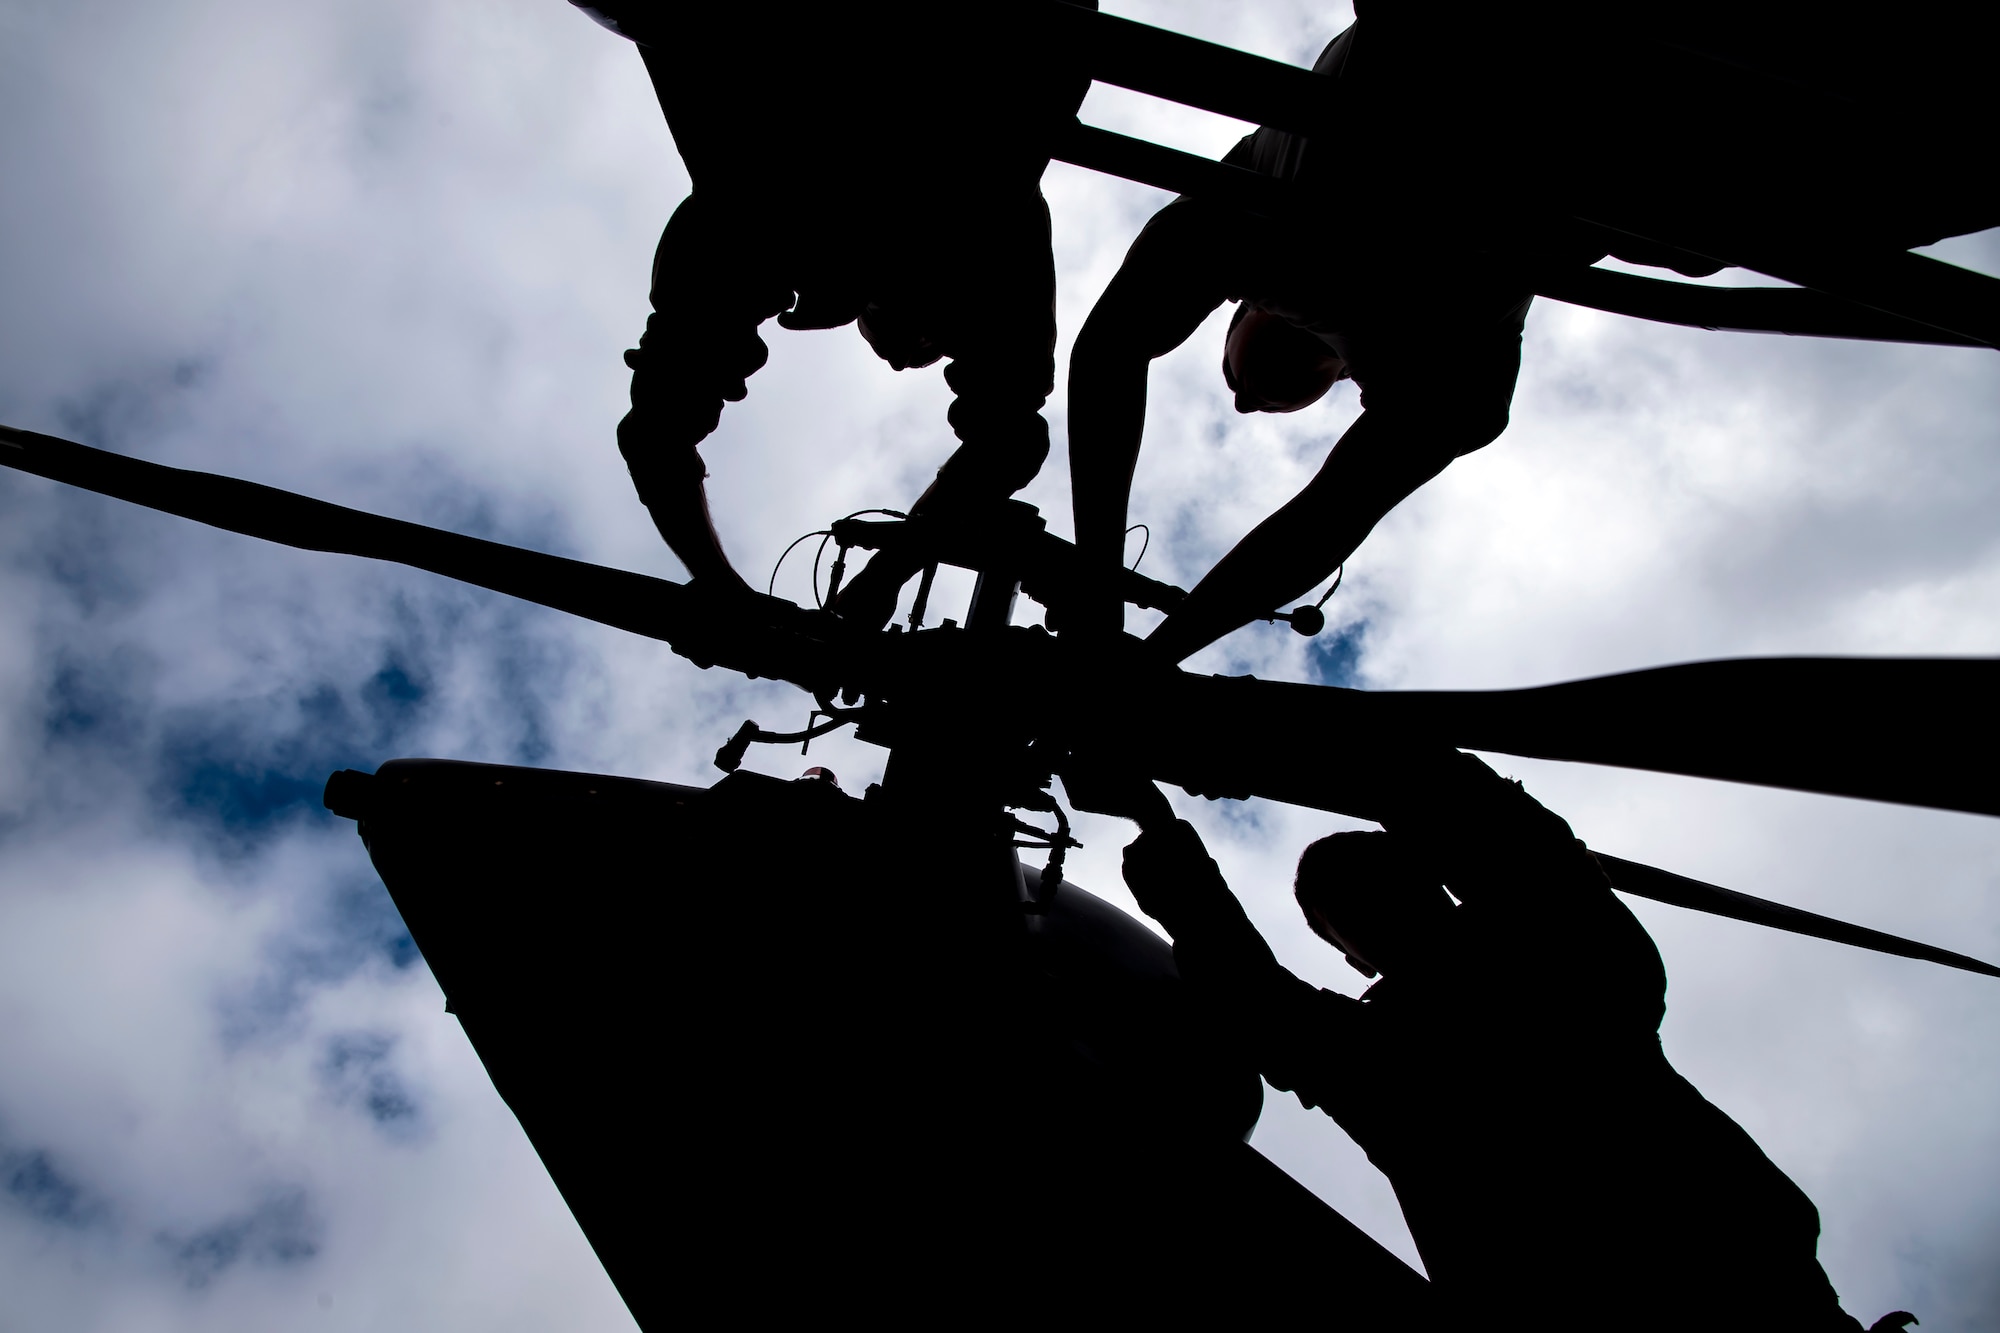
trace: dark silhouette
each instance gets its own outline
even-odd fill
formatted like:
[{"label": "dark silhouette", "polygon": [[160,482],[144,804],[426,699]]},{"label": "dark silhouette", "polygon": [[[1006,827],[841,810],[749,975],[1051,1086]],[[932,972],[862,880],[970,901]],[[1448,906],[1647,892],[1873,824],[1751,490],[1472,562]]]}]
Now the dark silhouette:
[{"label": "dark silhouette", "polygon": [[[1802,3],[1758,1],[1680,28],[1565,0],[1526,11],[1451,1],[1368,5],[1369,55],[1338,39],[1312,74],[1049,0],[687,6],[583,0],[640,46],[696,188],[663,235],[621,446],[656,521],[698,586],[606,569],[0,427],[0,463],[278,543],[401,562],[661,640],[694,661],[799,685],[818,708],[798,734],[744,725],[716,759],[845,727],[892,750],[882,784],[855,800],[819,769],[797,784],[739,771],[711,788],[427,760],[335,775],[326,804],[352,818],[454,1012],[644,1327],[705,1306],[793,1321],[855,1310],[894,1322],[1111,1315],[1133,1324],[1342,1318],[1357,1327],[1430,1327],[1432,1288],[1245,1144],[1262,1102],[1253,1064],[1346,1124],[1393,1179],[1454,1314],[1451,1325],[1850,1327],[1816,1262],[1813,1205],[1660,1055],[1660,959],[1602,877],[1668,901],[1993,974],[1970,959],[1581,850],[1560,821],[1470,759],[1425,760],[1452,744],[2000,813],[2000,781],[1961,762],[1991,711],[1996,662],[1714,662],[1524,691],[1392,695],[1191,675],[1007,625],[1017,588],[1055,609],[1076,588],[1162,606],[1179,592],[1135,577],[1097,579],[1027,506],[1000,504],[1046,457],[1053,283],[1039,177],[1052,148],[1194,191],[1150,226],[1083,340],[1079,525],[1092,558],[1114,568],[1148,360],[1230,295],[1244,298],[1224,366],[1244,410],[1294,410],[1351,372],[1369,409],[1312,489],[1206,582],[1154,646],[1179,652],[1280,601],[1315,559],[1328,569],[1404,494],[1505,424],[1531,272],[1554,263],[1554,289],[1684,322],[1978,342],[2000,340],[1992,283],[1895,250],[1996,218],[1991,173],[1966,170],[1926,118],[1984,104],[1988,43],[1934,35],[1939,5],[1868,34],[1866,78],[1853,72],[1858,3],[1801,33]],[[940,560],[981,574],[964,627],[878,635],[743,588],[714,536],[696,448],[767,355],[756,331],[770,317],[793,329],[853,324],[897,368],[948,359],[959,448],[895,538],[844,520],[832,539],[880,552],[841,604],[848,621],[880,623],[907,573]],[[1213,794],[1263,795],[1381,819],[1391,831],[1318,843],[1301,866],[1300,898],[1317,930],[1384,983],[1363,1004],[1313,990],[1278,968],[1192,835],[1146,785],[1128,874],[1175,946],[1059,877],[1069,833],[1050,770],[1096,809],[1078,747]],[[1223,165],[1069,123],[1089,75],[1270,124]],[[1605,251],[1694,273],[1737,262],[1804,286],[1723,298],[1584,269]],[[1519,153],[1521,125],[1559,126],[1572,152]],[[1043,876],[1021,867],[1015,846],[1050,850]],[[1424,262],[1431,252],[1472,256],[1457,276]]]},{"label": "dark silhouette", "polygon": [[[1227,369],[1241,410],[1293,410],[1319,396],[1343,361],[1367,408],[1310,485],[1234,549],[1150,637],[1157,652],[1174,661],[1324,581],[1390,509],[1459,456],[1489,442],[1506,426],[1528,293],[1707,326],[1985,344],[1996,340],[2000,282],[1908,253],[1906,248],[2000,222],[1992,174],[1966,170],[1975,56],[1993,19],[1939,8],[1887,38],[1864,89],[1847,75],[1841,12],[1756,0],[1700,34],[1662,31],[1646,14],[1564,2],[1526,9],[1439,2],[1358,5],[1358,21],[1324,50],[1311,75],[1265,70],[1266,97],[1222,55],[1177,49],[1124,81],[1215,108],[1269,107],[1273,118],[1217,165],[1098,130],[1079,131],[1061,150],[1067,159],[1188,192],[1149,223],[1080,335],[1071,368],[1071,444],[1077,540],[1100,575],[1117,565],[1143,417],[1146,362],[1178,345],[1226,298],[1252,308],[1232,330]],[[1743,265],[1816,290],[1721,293],[1591,268],[1606,254],[1695,276]],[[1101,630],[1117,624],[1119,606],[1104,594],[1077,622]],[[1885,182],[1857,197],[1847,163],[1876,162]],[[1191,89],[1198,65],[1213,95]]]},{"label": "dark silhouette", "polygon": [[1002,841],[968,836],[948,818],[959,791],[892,778],[862,801],[821,777],[792,783],[742,770],[706,790],[611,776],[408,759],[329,781],[327,805],[359,823],[371,857],[459,1021],[642,1328],[662,1331],[707,1308],[733,1323],[819,1321],[850,1311],[887,1324],[959,1325],[987,1318],[1217,1323],[1248,1307],[1300,1322],[1323,1310],[1331,1288],[1357,1327],[1428,1328],[1424,1280],[1244,1142],[1262,1107],[1257,1075],[1177,977],[1169,947],[1136,920],[1068,883],[1051,896]]},{"label": "dark silhouette", "polygon": [[1182,976],[1212,999],[1254,1050],[1267,1080],[1337,1119],[1391,1180],[1447,1315],[1474,1325],[1505,1311],[1542,1327],[1669,1329],[1712,1327],[1853,1330],[1815,1257],[1819,1218],[1812,1204],[1739,1127],[1670,1068],[1658,1043],[1666,980],[1656,948],[1563,821],[1467,754],[1428,768],[1384,819],[1388,832],[1339,834],[1311,845],[1299,863],[1297,897],[1314,929],[1378,982],[1361,1001],[1311,987],[1278,965],[1187,824],[1153,817],[1126,855],[1126,877],[1143,907],[1170,930]]},{"label": "dark silhouette", "polygon": [[[1133,471],[1141,446],[1148,362],[1179,346],[1224,300],[1241,300],[1223,363],[1239,411],[1295,411],[1319,399],[1339,377],[1354,378],[1365,409],[1306,489],[1243,540],[1148,639],[1168,660],[1177,660],[1314,587],[1344,561],[1389,510],[1453,461],[1493,440],[1506,428],[1530,293],[1524,281],[1500,272],[1457,272],[1419,263],[1411,235],[1389,225],[1394,211],[1341,195],[1341,173],[1350,153],[1337,137],[1323,143],[1267,126],[1244,138],[1223,161],[1292,183],[1297,205],[1274,219],[1196,197],[1179,198],[1149,221],[1079,335],[1070,369],[1070,444],[1077,544],[1103,578],[1121,562]],[[1346,76],[1359,22],[1328,44],[1313,71],[1334,81]],[[1117,625],[1122,608],[1101,596],[1086,623],[1099,629]]]},{"label": "dark silhouette", "polygon": [[[690,587],[341,508],[252,483],[170,468],[0,426],[0,464],[278,543],[401,562],[661,640],[698,661],[790,681],[823,696],[852,683],[868,740],[895,745],[882,790],[855,802],[823,782],[780,784],[745,773],[706,792],[616,778],[444,763],[399,763],[329,784],[329,806],[358,819],[387,884],[489,1069],[642,1321],[664,1322],[697,1290],[810,1314],[836,1302],[926,1310],[994,1300],[1219,1319],[1256,1307],[1317,1320],[1332,1303],[1359,1325],[1421,1323],[1428,1288],[1236,1139],[1257,1108],[1249,1060],[1206,1029],[1157,938],[1069,884],[1055,889],[1019,867],[993,819],[1003,804],[1048,810],[1041,742],[1053,733],[1097,740],[1161,779],[1318,805],[1423,830],[1403,794],[1439,734],[1504,749],[1979,810],[1997,810],[1990,782],[1952,764],[2000,671],[1994,661],[1781,661],[1706,663],[1526,691],[1388,695],[1151,669],[969,614],[966,629],[827,637],[827,619],[774,598],[713,599]],[[1663,899],[1992,972],[1991,967],[1612,859],[1613,872],[1667,879]],[[1183,928],[1182,967],[1213,992],[1232,950],[1207,957]],[[994,1276],[1056,1253],[1059,1277],[1011,1287]],[[1829,733],[1824,719],[1868,695],[1896,703]],[[1063,774],[1078,805],[1112,809],[1071,762]],[[1076,1264],[1057,1234],[1086,1236],[1097,1267]],[[1149,823],[1172,822],[1158,789],[1140,783]],[[1510,1111],[1480,1103],[1460,1123],[1474,1132]],[[1552,931],[1530,956],[1581,947]],[[911,1123],[918,1088],[941,1117]],[[1340,736],[1336,762],[1305,739]]]},{"label": "dark silhouette", "polygon": [[[950,359],[945,377],[957,396],[948,419],[961,444],[914,508],[943,514],[1002,499],[1032,480],[1050,448],[1040,409],[1054,386],[1054,282],[1049,215],[1038,185],[1057,129],[1075,113],[1089,80],[1047,49],[1043,0],[975,7],[893,0],[839,6],[818,4],[659,6],[624,0],[575,0],[602,21],[637,41],[695,188],[665,229],[656,258],[647,331],[627,360],[633,369],[632,411],[619,426],[619,445],[660,531],[699,582],[740,586],[715,534],[701,485],[705,470],[695,450],[768,355],[757,328],[771,317],[790,330],[856,325],[877,353],[898,370]],[[920,566],[885,552],[847,586],[841,613],[878,625],[892,613],[898,588]]]},{"label": "dark silhouette", "polygon": [[[1452,692],[1370,692],[1154,672],[1129,675],[1118,661],[1024,634],[999,653],[987,636],[941,634],[924,642],[962,646],[926,677],[940,692],[930,703],[904,695],[924,729],[957,722],[963,696],[1018,691],[1025,682],[1057,682],[1036,715],[1118,743],[1154,776],[1205,791],[1235,791],[1371,818],[1383,784],[1381,746],[1410,751],[1429,743],[1659,771],[1970,812],[2000,815],[2000,785],[1990,771],[1962,763],[1965,741],[2000,684],[2000,663],[1990,659],[1767,659],[1695,663],[1523,690]],[[664,642],[693,660],[819,689],[829,677],[859,679],[867,690],[892,681],[825,642],[814,614],[776,598],[715,602],[685,585],[365,513],[246,481],[167,467],[0,424],[0,465],[274,543],[405,564]],[[1594,854],[1621,892],[1991,976],[2000,969],[1974,958],[1764,900],[1599,852]],[[1024,592],[1054,599],[1074,576],[1074,548],[1044,532],[1038,553],[1001,552],[996,561],[1020,573]],[[1342,735],[1349,762],[1331,767],[1300,736]],[[976,540],[950,561],[992,567],[996,556]],[[1888,701],[1872,727],[1850,709],[1857,697]],[[1829,731],[1827,716],[1848,717]]]},{"label": "dark silhouette", "polygon": [[[1907,250],[2000,223],[2000,194],[1992,174],[1975,171],[2000,11],[1950,0],[1917,0],[1889,27],[1856,0],[1744,0],[1711,25],[1663,27],[1649,11],[1564,0],[1523,8],[1438,0],[1356,3],[1367,36],[1337,83],[1291,66],[1109,16],[1060,7],[1066,38],[1091,51],[1095,78],[1339,146],[1344,160],[1337,231],[1351,238],[1358,214],[1392,222],[1363,229],[1431,241],[1413,251],[1424,265],[1499,262],[1518,269],[1537,293],[1611,312],[1704,328],[2000,347],[2000,281]],[[1286,181],[1081,124],[1057,146],[1059,160],[1272,216],[1297,202]],[[1603,253],[1692,275],[1733,264],[1801,287],[1724,289],[1644,278],[1590,267]],[[1851,33],[1871,32],[1867,78],[1852,76]],[[1854,163],[1870,163],[1871,189],[1853,188]]]}]

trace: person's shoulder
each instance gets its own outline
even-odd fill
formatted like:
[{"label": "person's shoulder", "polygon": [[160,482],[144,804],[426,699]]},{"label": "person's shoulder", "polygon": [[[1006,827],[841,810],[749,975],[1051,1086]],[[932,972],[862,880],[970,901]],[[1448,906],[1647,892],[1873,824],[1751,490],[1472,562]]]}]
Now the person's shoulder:
[{"label": "person's shoulder", "polygon": [[1339,75],[1353,41],[1354,26],[1351,24],[1328,42],[1314,62],[1312,72],[1317,75],[1335,77]]},{"label": "person's shoulder", "polygon": [[1309,1020],[1313,1026],[1334,1025],[1344,1028],[1369,1019],[1371,1008],[1365,997],[1359,998],[1328,989],[1314,987],[1307,983],[1300,983],[1297,995],[1295,1012]]}]

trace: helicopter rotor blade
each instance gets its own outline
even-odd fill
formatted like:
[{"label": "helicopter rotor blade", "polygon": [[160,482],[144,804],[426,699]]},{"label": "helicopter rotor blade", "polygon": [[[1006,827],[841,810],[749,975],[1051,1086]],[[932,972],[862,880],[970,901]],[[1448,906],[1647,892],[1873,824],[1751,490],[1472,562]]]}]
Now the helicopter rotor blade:
[{"label": "helicopter rotor blade", "polygon": [[2000,814],[2000,771],[1981,760],[2000,736],[1993,702],[2000,687],[2000,659],[1769,658],[1697,662],[1527,689],[1471,692],[1388,692],[1363,696],[1376,728],[1427,735],[1459,748],[1631,768],[1989,815]]},{"label": "helicopter rotor blade", "polygon": [[792,603],[751,593],[717,599],[685,584],[525,549],[360,511],[242,480],[160,465],[33,432],[0,425],[0,465],[237,533],[301,549],[344,554],[404,564],[667,643],[702,665],[719,664],[804,684],[825,678],[825,668],[806,613]]},{"label": "helicopter rotor blade", "polygon": [[1651,321],[1705,329],[1935,345],[1991,347],[1993,343],[1884,313],[1807,288],[1715,287],[1652,278],[1596,267],[1546,268],[1535,275],[1536,294],[1570,304]]},{"label": "helicopter rotor blade", "polygon": [[[1662,744],[1654,732],[1684,726],[1701,690],[1682,690],[1681,714],[1661,707],[1670,687],[1759,685],[1734,704],[1740,713],[1772,708],[1761,677],[1843,689],[1880,681],[1879,666],[1902,683],[1929,678],[1932,667],[1969,668],[1956,694],[1933,701],[1941,713],[1962,704],[2000,665],[1984,662],[1775,661],[1701,663],[1534,690],[1460,694],[1383,694],[1238,677],[1180,677],[1141,705],[1144,716],[1173,719],[1151,733],[1122,729],[1100,734],[1156,777],[1209,797],[1261,797],[1381,822],[1399,801],[1423,790],[1430,767],[1454,747],[1530,754],[1529,745],[1499,745],[1498,720],[1530,726],[1540,715],[1514,701],[1524,695],[1557,719],[1572,700],[1580,703],[1574,736],[1603,742],[1559,752],[1547,742],[1532,748],[1548,757],[1611,763],[1893,800],[1884,783],[1860,792],[1847,753],[1832,756],[1849,767],[1812,771],[1807,764],[1833,750],[1770,756],[1757,751],[1760,740],[1812,737],[1814,692],[1804,687],[1797,716],[1766,716],[1767,731],[1720,750],[1728,766],[1699,755],[1705,736],[1688,737],[1687,749],[1698,756],[1669,768],[1664,752],[1645,765],[1636,744],[1615,760],[1606,756],[1619,729],[1641,731],[1636,741]],[[1615,889],[1627,894],[1798,934],[1993,976],[2000,967],[1957,953],[1742,893],[1605,853],[1593,852]],[[1849,750],[1882,757],[1898,738],[1883,727],[1871,743],[1850,743]],[[1994,812],[1970,789],[1960,799],[1914,802]],[[1618,708],[1661,708],[1656,727],[1640,726]],[[1731,717],[1731,706],[1709,702],[1721,726]],[[1899,757],[1914,767],[1923,754],[1912,745]],[[1856,682],[1849,666],[1874,679]],[[1566,739],[1554,724],[1549,739]]]},{"label": "helicopter rotor blade", "polygon": [[[1528,689],[1461,692],[1366,692],[1321,686],[1183,676],[1159,705],[1179,724],[1158,728],[1159,712],[1135,711],[1138,749],[1153,753],[1156,776],[1215,794],[1253,794],[1366,816],[1382,773],[1356,757],[1431,745],[1633,768],[1985,814],[2000,814],[2000,776],[1966,759],[1993,749],[2000,661],[1988,659],[1798,659],[1694,663]],[[0,464],[261,539],[406,564],[664,641],[695,660],[811,686],[835,675],[826,621],[777,598],[709,598],[693,587],[377,516],[244,481],[149,463],[32,432],[0,426]]]},{"label": "helicopter rotor blade", "polygon": [[1145,757],[1156,777],[1208,796],[1264,797],[1374,820],[1384,791],[1411,779],[1405,756],[1448,748],[1643,770],[1987,815],[2000,814],[2000,771],[1982,760],[2000,742],[2000,659],[1771,658],[1698,662],[1526,689],[1452,692],[1366,691],[1238,677],[1182,676],[1150,697],[1145,715],[1159,725],[1122,726],[1117,743]]},{"label": "helicopter rotor blade", "polygon": [[1640,863],[1595,851],[1591,852],[1616,890],[1630,895],[1794,933],[1897,956],[1934,963],[1987,976],[2000,977],[2000,967],[1958,953],[1745,894]]},{"label": "helicopter rotor blade", "polygon": [[[1450,695],[1384,694],[1238,677],[1179,677],[1143,701],[1138,713],[1171,725],[1140,731],[1105,708],[1097,713],[1116,729],[1099,733],[1095,743],[1138,760],[1150,775],[1207,797],[1261,797],[1381,822],[1404,800],[1421,796],[1434,765],[1455,747],[1528,753],[1493,742],[1503,738],[1489,729],[1472,742],[1473,724],[1494,725],[1480,710],[1495,698],[1529,695],[1556,716],[1576,694],[1603,711],[1595,718],[1585,711],[1577,726],[1583,735],[1635,725],[1616,708],[1658,706],[1665,691],[1645,676],[1715,685],[1740,683],[1743,668],[1769,668],[1781,679],[1794,662],[1705,663],[1533,690]],[[1738,892],[1629,860],[1594,851],[1614,888],[1627,894],[1794,933],[1998,977],[2000,967],[1960,954]],[[1829,772],[1776,771],[1779,762],[1796,766],[1814,756],[1793,754],[1775,760],[1760,778],[1788,777],[1810,790],[1834,790]],[[1994,663],[1836,662],[1832,666],[1907,668],[1922,678],[1933,665],[1978,667],[1990,681]],[[1727,773],[1701,772],[1751,782],[1758,737],[1748,737],[1737,749],[1738,764]],[[1793,718],[1770,718],[1770,734],[1811,730],[1810,708]],[[1739,704],[1745,712],[1770,705],[1754,692]],[[1688,722],[1669,711],[1658,720],[1663,730]],[[1669,772],[1719,767],[1697,759]],[[1621,755],[1622,766],[1665,766],[1635,764],[1636,751]],[[1436,700],[1451,701],[1425,714],[1409,706],[1428,708]],[[1642,690],[1626,689],[1633,677],[1641,678]],[[1591,762],[1615,762],[1598,752]],[[1852,685],[1846,678],[1817,683]],[[1547,757],[1582,758],[1577,752]],[[1880,789],[1865,794],[1889,799]]]}]

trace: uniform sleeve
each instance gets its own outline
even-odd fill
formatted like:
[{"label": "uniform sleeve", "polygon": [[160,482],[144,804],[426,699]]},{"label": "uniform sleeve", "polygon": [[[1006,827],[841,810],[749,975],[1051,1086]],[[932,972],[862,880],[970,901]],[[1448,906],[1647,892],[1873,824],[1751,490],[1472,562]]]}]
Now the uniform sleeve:
[{"label": "uniform sleeve", "polygon": [[1345,1071],[1368,1066],[1362,1003],[1350,997],[1313,987],[1286,972],[1286,985],[1274,988],[1255,1034],[1259,1071],[1273,1088],[1294,1094],[1306,1109],[1320,1108],[1345,1126],[1355,1084]]},{"label": "uniform sleeve", "polygon": [[1143,910],[1162,924],[1178,945],[1196,946],[1196,953],[1250,972],[1279,966],[1258,934],[1191,825],[1183,819],[1146,831],[1124,850],[1123,875]]},{"label": "uniform sleeve", "polygon": [[1419,854],[1464,906],[1469,933],[1482,949],[1502,952],[1559,980],[1566,995],[1591,994],[1605,1019],[1621,1026],[1639,1022],[1655,1029],[1664,1013],[1665,973],[1657,948],[1630,910],[1613,894],[1608,879],[1565,821],[1471,755],[1460,754],[1384,820],[1385,826]]},{"label": "uniform sleeve", "polygon": [[1260,1073],[1277,1089],[1296,1093],[1306,1107],[1330,1106],[1340,1091],[1336,1061],[1359,1038],[1360,1004],[1347,996],[1315,989],[1280,965],[1189,825],[1180,822],[1143,834],[1126,852],[1125,877],[1144,910],[1162,923],[1174,940],[1174,955],[1183,979],[1219,1011],[1228,1030],[1252,1052]]}]

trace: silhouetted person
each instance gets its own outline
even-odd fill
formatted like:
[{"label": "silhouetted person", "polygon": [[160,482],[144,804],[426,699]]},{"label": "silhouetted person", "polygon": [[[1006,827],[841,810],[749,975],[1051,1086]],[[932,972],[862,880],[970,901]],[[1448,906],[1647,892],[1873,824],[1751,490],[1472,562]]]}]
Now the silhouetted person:
[{"label": "silhouetted person", "polygon": [[1209,995],[1256,1051],[1267,1080],[1336,1119],[1391,1181],[1437,1292],[1463,1328],[1509,1323],[1563,1328],[1856,1330],[1816,1260],[1817,1210],[1741,1129],[1670,1067],[1659,1044],[1666,980],[1657,949],[1563,821],[1469,755],[1454,755],[1411,782],[1380,833],[1339,834],[1311,845],[1299,863],[1296,895],[1314,929],[1378,982],[1359,1000],[1313,988],[1278,965],[1187,823],[1156,818],[1126,853],[1125,874],[1142,907],[1168,928],[1183,977]]},{"label": "silhouetted person", "polygon": [[[647,333],[627,360],[634,370],[632,411],[619,426],[619,444],[659,530],[701,584],[740,587],[713,530],[701,484],[705,471],[695,449],[768,356],[757,326],[774,316],[787,329],[829,328],[855,322],[878,354],[898,369],[951,361],[944,375],[957,396],[948,418],[961,443],[916,507],[933,512],[1002,500],[1034,477],[1050,447],[1040,410],[1053,386],[1054,285],[1049,216],[1038,187],[1053,132],[1073,114],[1088,84],[1051,58],[1031,0],[970,8],[934,0],[872,0],[861,4],[665,5],[626,0],[574,0],[638,43],[695,188],[665,228],[655,262]],[[884,621],[912,567],[879,556],[842,595],[842,613]]]},{"label": "silhouetted person", "polygon": [[[1352,144],[1344,134],[1313,142],[1265,126],[1241,141],[1223,160],[1291,182],[1298,204],[1283,220],[1269,220],[1191,197],[1174,201],[1148,222],[1080,333],[1070,368],[1070,440],[1076,538],[1087,558],[1106,574],[1121,561],[1132,477],[1141,444],[1149,362],[1179,346],[1221,303],[1241,301],[1224,358],[1238,411],[1294,412],[1319,399],[1340,377],[1354,378],[1365,409],[1306,489],[1243,540],[1148,639],[1174,661],[1312,589],[1345,560],[1390,509],[1457,458],[1494,440],[1507,426],[1529,293],[1522,281],[1421,254],[1435,232],[1402,215],[1391,190],[1351,189],[1357,156],[1380,177],[1384,152],[1408,147],[1385,135]],[[1359,22],[1328,44],[1313,70],[1335,81],[1349,79]],[[1088,619],[1099,629],[1115,626],[1121,610],[1105,596]]]},{"label": "silhouetted person", "polygon": [[[1227,161],[1288,182],[1280,219],[1264,221],[1191,197],[1168,206],[1147,226],[1081,333],[1072,358],[1069,402],[1076,537],[1106,582],[1118,564],[1143,420],[1147,362],[1182,343],[1223,300],[1236,299],[1323,344],[1360,386],[1364,411],[1305,490],[1245,538],[1149,638],[1156,653],[1175,661],[1324,581],[1394,506],[1460,456],[1492,441],[1507,424],[1527,298],[1542,270],[1571,271],[1606,255],[1701,275],[1735,262],[1867,300],[1862,259],[2000,222],[1992,173],[1969,172],[1970,128],[1988,119],[1967,100],[1985,87],[1971,52],[1990,50],[1994,7],[1935,4],[1870,50],[1869,79],[1857,85],[1838,49],[1861,9],[1784,0],[1746,0],[1713,23],[1666,33],[1645,10],[1564,0],[1523,7],[1452,0],[1356,0],[1357,20],[1314,64],[1329,85],[1316,113],[1327,127],[1309,139],[1265,126],[1236,146]],[[1237,395],[1243,410],[1296,410],[1324,390],[1296,371],[1313,349],[1283,350],[1246,319],[1230,360],[1288,364],[1281,393]],[[1080,621],[1101,630],[1118,623],[1119,605],[1104,591]],[[1849,162],[1876,162],[1885,179],[1856,192]],[[1968,329],[1983,318],[1964,309],[1944,321]]]}]

